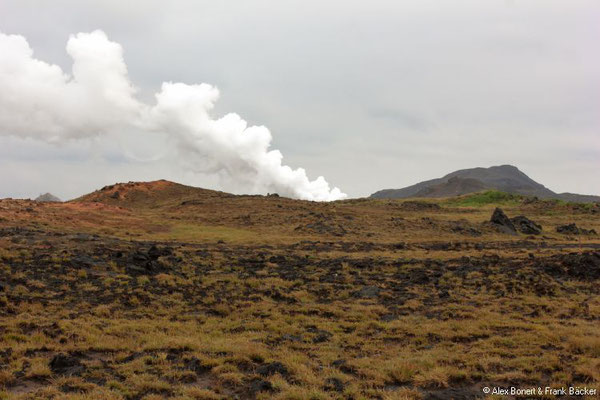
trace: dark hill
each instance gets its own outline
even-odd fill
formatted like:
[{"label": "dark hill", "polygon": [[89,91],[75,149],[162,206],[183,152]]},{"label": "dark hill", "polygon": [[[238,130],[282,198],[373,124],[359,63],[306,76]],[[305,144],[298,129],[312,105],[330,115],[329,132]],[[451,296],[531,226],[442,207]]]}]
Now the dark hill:
[{"label": "dark hill", "polygon": [[46,194],[41,194],[33,201],[40,202],[62,202],[60,201],[62,200],[55,196],[50,193],[44,193]]},{"label": "dark hill", "polygon": [[489,188],[488,186],[479,180],[471,178],[463,178],[456,176],[451,178],[447,181],[442,183],[426,187],[417,192],[414,197],[444,197],[455,196],[484,190]]},{"label": "dark hill", "polygon": [[422,182],[400,189],[389,189],[378,191],[369,197],[374,198],[396,198],[419,197],[440,197],[462,195],[488,189],[494,189],[509,193],[542,198],[554,198],[567,201],[584,202],[591,202],[600,201],[600,196],[582,195],[567,193],[559,194],[534,181],[516,167],[509,165],[502,165],[485,168],[476,168],[460,170],[448,174],[443,177]]}]

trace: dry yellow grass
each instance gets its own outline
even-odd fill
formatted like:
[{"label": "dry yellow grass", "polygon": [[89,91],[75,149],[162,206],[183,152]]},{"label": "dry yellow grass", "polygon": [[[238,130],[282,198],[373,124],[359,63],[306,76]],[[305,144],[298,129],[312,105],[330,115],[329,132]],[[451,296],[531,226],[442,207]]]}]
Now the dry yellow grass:
[{"label": "dry yellow grass", "polygon": [[[402,201],[352,200],[326,204],[256,196],[236,196],[164,184],[119,186],[67,204],[42,204],[0,199],[0,357],[0,398],[135,399],[253,399],[424,399],[440,396],[483,397],[482,385],[599,385],[600,360],[598,236],[570,237],[556,233],[555,226],[569,222],[600,231],[600,214],[595,208],[556,203],[511,201],[502,205],[509,216],[523,214],[544,225],[542,236],[505,235],[486,224],[495,204],[472,204],[473,199],[439,200],[440,208],[421,203],[405,208]],[[122,192],[118,200],[110,197],[114,190]]]}]

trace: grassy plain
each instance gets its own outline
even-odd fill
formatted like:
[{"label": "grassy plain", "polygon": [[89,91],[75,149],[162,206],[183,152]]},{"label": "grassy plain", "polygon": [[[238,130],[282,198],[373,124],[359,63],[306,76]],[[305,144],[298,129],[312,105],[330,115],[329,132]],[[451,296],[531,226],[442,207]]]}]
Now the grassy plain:
[{"label": "grassy plain", "polygon": [[[159,181],[115,185],[67,203],[38,203],[22,200],[0,199],[0,398],[15,399],[413,399],[484,399],[483,386],[577,386],[600,387],[600,238],[596,235],[565,235],[556,232],[556,226],[569,223],[600,232],[600,206],[539,200],[489,192],[449,199],[400,201],[359,199],[317,204],[270,196],[236,196]],[[543,226],[541,235],[506,235],[487,222],[498,204],[511,217],[522,214]]]}]

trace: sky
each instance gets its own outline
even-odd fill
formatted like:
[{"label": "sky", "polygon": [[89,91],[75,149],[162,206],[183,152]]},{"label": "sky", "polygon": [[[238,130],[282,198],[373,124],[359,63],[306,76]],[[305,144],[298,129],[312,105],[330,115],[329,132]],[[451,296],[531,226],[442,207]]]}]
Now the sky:
[{"label": "sky", "polygon": [[[600,40],[600,3],[595,0],[398,1],[228,1],[117,1],[89,2],[58,0],[50,2],[23,0],[0,2],[0,33],[23,35],[33,51],[33,56],[70,74],[73,61],[65,49],[71,35],[101,29],[111,41],[121,44],[128,74],[140,103],[153,104],[163,82],[207,83],[219,89],[220,95],[211,111],[215,120],[233,111],[251,125],[267,126],[272,136],[269,148],[281,151],[284,165],[304,169],[311,182],[320,176],[351,197],[363,197],[383,188],[399,188],[464,168],[511,164],[556,192],[600,194],[600,59],[597,44]],[[167,179],[191,185],[234,192],[266,191],[263,187],[251,189],[200,168],[178,147],[169,147],[161,134],[133,135],[120,129],[100,136],[76,137],[54,143],[21,133],[0,132],[0,197],[29,198],[48,191],[66,200],[116,182]]]}]

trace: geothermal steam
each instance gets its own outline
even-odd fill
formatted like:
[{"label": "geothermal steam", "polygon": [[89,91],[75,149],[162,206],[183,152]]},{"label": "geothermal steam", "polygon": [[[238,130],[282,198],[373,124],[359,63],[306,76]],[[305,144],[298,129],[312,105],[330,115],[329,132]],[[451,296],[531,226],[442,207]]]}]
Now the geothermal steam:
[{"label": "geothermal steam", "polygon": [[163,83],[154,105],[145,104],[135,97],[136,90],[129,79],[122,48],[118,43],[110,42],[102,30],[70,36],[66,50],[73,60],[72,75],[63,72],[60,67],[35,59],[26,39],[21,36],[0,34],[0,134],[32,138],[52,143],[60,143],[67,140],[95,137],[122,132],[133,132],[166,135],[177,144],[179,157],[195,172],[216,174],[227,184],[255,193],[274,192],[291,197],[309,200],[330,201],[346,197],[337,187],[332,189],[322,176],[311,182],[302,168],[294,169],[282,164],[282,154],[277,150],[269,150],[272,138],[268,128],[261,126],[250,126],[236,114],[228,114],[219,119],[213,119],[210,113],[219,96],[218,89],[208,84],[190,85],[179,83]]}]

